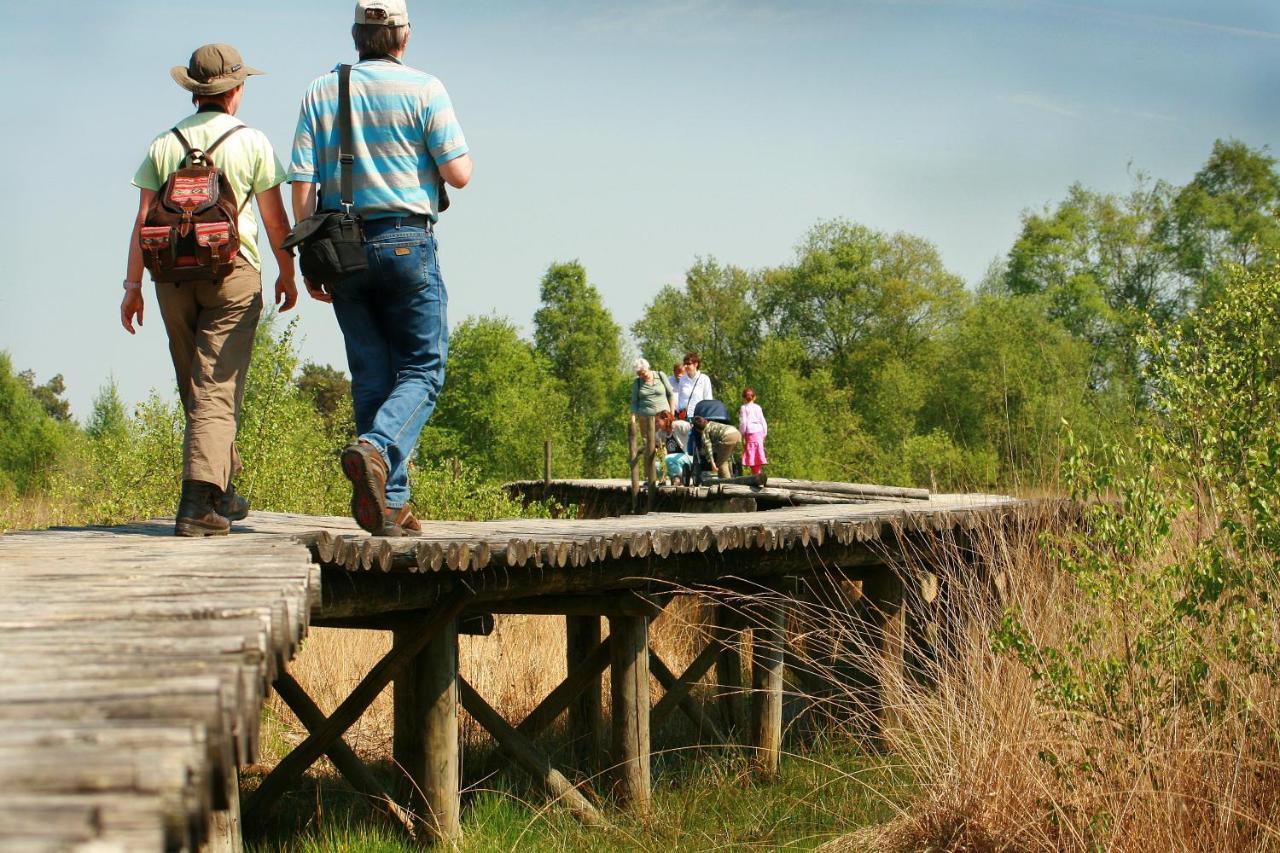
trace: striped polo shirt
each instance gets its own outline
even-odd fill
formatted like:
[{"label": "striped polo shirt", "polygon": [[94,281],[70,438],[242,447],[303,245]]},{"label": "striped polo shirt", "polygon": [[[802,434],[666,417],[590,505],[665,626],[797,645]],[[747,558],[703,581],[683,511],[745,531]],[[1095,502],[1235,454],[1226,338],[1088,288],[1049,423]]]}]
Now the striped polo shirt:
[{"label": "striped polo shirt", "polygon": [[[386,57],[356,62],[351,73],[352,122],[355,160],[353,165],[354,209],[369,219],[421,213],[435,220],[438,214],[438,166],[467,153],[468,148],[448,94],[439,79]],[[338,68],[314,80],[303,97],[287,180],[320,183],[318,209],[338,209],[340,205],[339,176]]]}]

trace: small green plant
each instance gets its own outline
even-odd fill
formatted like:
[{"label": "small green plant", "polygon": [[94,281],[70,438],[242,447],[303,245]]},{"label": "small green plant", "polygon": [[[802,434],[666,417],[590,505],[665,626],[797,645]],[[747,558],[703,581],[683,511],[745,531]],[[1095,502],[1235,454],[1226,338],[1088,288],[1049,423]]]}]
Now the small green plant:
[{"label": "small green plant", "polygon": [[[1041,754],[1058,774],[1079,781],[1084,774],[1113,785],[1143,773],[1158,790],[1156,767],[1190,733],[1210,744],[1225,719],[1266,730],[1253,701],[1258,678],[1274,686],[1280,673],[1274,605],[1279,589],[1276,567],[1280,520],[1280,273],[1255,270],[1233,276],[1220,300],[1192,315],[1183,326],[1142,342],[1152,355],[1145,371],[1153,408],[1129,443],[1088,448],[1069,433],[1065,479],[1084,508],[1082,524],[1046,542],[1057,563],[1074,581],[1069,639],[1058,643],[1040,643],[1019,612],[1008,613],[995,639],[997,649],[1015,654],[1036,681],[1040,702],[1062,714],[1063,748]],[[1104,827],[1110,816],[1095,811],[1088,822]]]}]

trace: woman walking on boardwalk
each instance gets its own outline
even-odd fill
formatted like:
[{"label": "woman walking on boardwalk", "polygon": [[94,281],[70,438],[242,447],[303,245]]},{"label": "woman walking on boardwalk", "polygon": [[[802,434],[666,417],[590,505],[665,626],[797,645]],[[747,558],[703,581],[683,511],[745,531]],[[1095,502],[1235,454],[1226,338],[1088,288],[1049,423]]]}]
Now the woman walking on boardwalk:
[{"label": "woman walking on boardwalk", "polygon": [[743,403],[739,410],[739,432],[743,435],[744,446],[742,465],[757,476],[764,465],[768,464],[764,449],[764,439],[767,434],[767,424],[761,408],[755,401],[755,391],[751,388],[745,388],[742,395]]}]

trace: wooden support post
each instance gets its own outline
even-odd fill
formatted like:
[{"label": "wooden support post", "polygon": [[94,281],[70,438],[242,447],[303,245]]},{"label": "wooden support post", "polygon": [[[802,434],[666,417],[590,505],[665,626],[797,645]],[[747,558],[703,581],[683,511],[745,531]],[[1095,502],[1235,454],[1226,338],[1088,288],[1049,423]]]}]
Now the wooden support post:
[{"label": "wooden support post", "polygon": [[649,670],[648,661],[648,620],[641,616],[618,616],[609,618],[611,659],[612,715],[612,739],[615,780],[614,790],[618,799],[639,812],[647,812],[650,804]]},{"label": "wooden support post", "polygon": [[635,515],[638,511],[638,504],[639,486],[637,426],[634,417],[628,422],[628,448],[631,484],[631,512]]},{"label": "wooden support post", "polygon": [[[601,766],[602,704],[602,668],[586,678],[581,692],[568,707],[568,739],[574,751],[584,762],[587,768],[593,772]],[[583,674],[583,670],[591,663],[589,659],[601,644],[601,625],[599,616],[571,616],[566,616],[566,641],[567,681]]]},{"label": "wooden support post", "polygon": [[742,627],[742,617],[733,607],[725,604],[716,604],[714,612],[714,634],[721,642],[722,648],[716,661],[716,680],[723,727],[731,738],[735,732],[743,733],[745,716],[741,657],[739,651]]},{"label": "wooden support post", "polygon": [[228,789],[227,794],[228,807],[224,810],[214,811],[210,819],[209,838],[202,848],[202,853],[239,853],[243,850],[238,769],[233,767],[228,775],[227,784]]},{"label": "wooden support post", "polygon": [[897,573],[887,566],[868,575],[862,582],[862,595],[853,609],[859,648],[855,650],[857,656],[853,663],[852,681],[862,731],[871,748],[882,750],[886,747],[885,730],[900,693],[903,675],[904,611],[904,591],[902,581]]},{"label": "wooden support post", "polygon": [[768,779],[774,778],[779,774],[783,723],[783,688],[786,610],[780,600],[768,600],[752,607],[752,663],[751,744],[753,748],[752,765],[757,776]]},{"label": "wooden support post", "polygon": [[575,817],[590,825],[605,825],[601,815],[572,783],[551,765],[547,756],[496,712],[462,677],[458,678],[462,705],[480,725],[492,735],[504,753],[548,788],[552,795],[563,801]]},{"label": "wooden support post", "polygon": [[[398,804],[389,797],[378,781],[342,738],[337,738],[325,753],[356,791],[372,801],[382,804],[389,816],[412,836],[416,834],[417,828],[409,814]],[[325,723],[324,713],[289,673],[281,673],[272,686],[310,734]]]},{"label": "wooden support post", "polygon": [[944,657],[940,648],[941,630],[939,617],[940,607],[940,579],[938,574],[923,568],[910,573],[904,592],[905,623],[904,664],[907,677],[917,684],[928,687],[936,686]]},{"label": "wooden support post", "polygon": [[[544,440],[544,489],[549,489],[551,480],[551,470],[552,450],[551,439]],[[548,496],[544,491],[544,498]]]},{"label": "wooden support post", "polygon": [[407,662],[414,657],[441,631],[451,626],[472,595],[469,590],[461,589],[449,594],[418,630],[413,641],[394,648],[377,663],[333,713],[276,766],[244,804],[244,821],[249,824],[264,818],[281,796],[363,713]]},{"label": "wooden support post", "polygon": [[[460,838],[460,767],[457,698],[457,622],[451,622],[404,668],[394,682],[393,697],[394,718],[393,757],[406,776],[408,800],[422,817],[426,837],[438,843],[449,843]],[[399,629],[394,634],[396,646],[414,642],[415,632],[410,629]]]}]

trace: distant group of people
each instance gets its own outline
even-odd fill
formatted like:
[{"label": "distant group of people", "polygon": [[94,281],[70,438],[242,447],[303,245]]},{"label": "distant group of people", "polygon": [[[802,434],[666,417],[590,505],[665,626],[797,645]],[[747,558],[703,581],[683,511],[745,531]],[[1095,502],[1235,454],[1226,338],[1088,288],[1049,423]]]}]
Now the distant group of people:
[{"label": "distant group of people", "polygon": [[636,359],[630,406],[632,419],[638,425],[643,446],[648,448],[652,429],[658,480],[674,482],[686,478],[688,472],[699,473],[704,462],[709,463],[720,478],[733,476],[734,461],[740,456],[741,467],[758,476],[768,462],[764,448],[767,423],[752,387],[743,389],[737,427],[733,426],[723,403],[715,399],[712,381],[701,369],[700,354],[690,351],[675,365],[671,377],[654,370],[645,358]]}]

